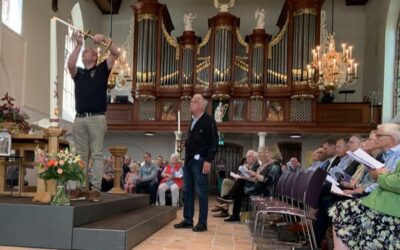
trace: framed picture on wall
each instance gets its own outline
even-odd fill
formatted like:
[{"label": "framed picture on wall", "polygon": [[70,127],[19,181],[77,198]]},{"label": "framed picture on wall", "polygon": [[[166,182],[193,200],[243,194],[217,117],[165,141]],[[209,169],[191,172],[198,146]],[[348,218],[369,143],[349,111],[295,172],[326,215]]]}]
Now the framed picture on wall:
[{"label": "framed picture on wall", "polygon": [[162,102],[161,111],[161,120],[166,121],[173,121],[177,119],[177,103],[172,101],[164,101]]},{"label": "framed picture on wall", "polygon": [[270,121],[275,121],[280,122],[284,121],[284,101],[280,100],[272,100],[267,102],[267,120]]},{"label": "framed picture on wall", "polygon": [[11,152],[11,137],[10,133],[6,130],[4,130],[0,132],[0,156],[10,156]]}]

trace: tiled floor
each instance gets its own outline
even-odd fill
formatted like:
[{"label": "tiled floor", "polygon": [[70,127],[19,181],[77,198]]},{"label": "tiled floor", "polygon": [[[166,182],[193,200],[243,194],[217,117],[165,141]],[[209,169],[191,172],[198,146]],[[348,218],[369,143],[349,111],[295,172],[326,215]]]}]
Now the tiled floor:
[{"label": "tiled floor", "polygon": [[[174,229],[173,225],[181,221],[183,217],[183,210],[182,208],[178,210],[177,219],[173,221],[142,242],[133,249],[142,250],[159,250],[164,249],[173,250],[182,250],[186,249],[195,250],[205,250],[209,249],[216,250],[244,250],[251,249],[252,239],[247,223],[232,223],[224,222],[223,218],[218,218],[212,217],[213,212],[209,212],[208,227],[208,232],[196,233],[189,229]],[[33,248],[5,247],[0,247],[0,250],[27,250]],[[215,197],[210,197],[209,202],[209,209],[213,208],[215,203]],[[198,204],[196,204],[195,223],[198,217]]]},{"label": "tiled floor", "polygon": [[[252,239],[247,223],[232,223],[224,222],[223,218],[218,218],[212,217],[213,212],[209,212],[208,227],[208,232],[196,233],[189,229],[174,229],[173,225],[181,221],[183,217],[183,211],[181,208],[178,212],[177,219],[173,221],[158,231],[133,249],[137,250],[159,250],[164,249],[173,250],[182,250],[186,249],[195,250],[205,250],[209,249],[216,250],[229,250],[236,249],[244,250],[251,249]],[[215,197],[210,197],[209,204],[209,209],[214,208]],[[195,224],[198,217],[198,206],[196,203]]]}]

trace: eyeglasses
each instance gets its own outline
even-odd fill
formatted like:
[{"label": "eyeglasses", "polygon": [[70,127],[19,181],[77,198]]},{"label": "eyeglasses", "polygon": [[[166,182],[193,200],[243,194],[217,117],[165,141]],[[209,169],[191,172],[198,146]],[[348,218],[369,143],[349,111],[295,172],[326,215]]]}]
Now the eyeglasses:
[{"label": "eyeglasses", "polygon": [[349,144],[361,143],[361,141],[348,141],[348,145]]},{"label": "eyeglasses", "polygon": [[392,136],[387,134],[382,134],[376,133],[376,136],[378,139],[385,136],[390,136],[388,137]]}]

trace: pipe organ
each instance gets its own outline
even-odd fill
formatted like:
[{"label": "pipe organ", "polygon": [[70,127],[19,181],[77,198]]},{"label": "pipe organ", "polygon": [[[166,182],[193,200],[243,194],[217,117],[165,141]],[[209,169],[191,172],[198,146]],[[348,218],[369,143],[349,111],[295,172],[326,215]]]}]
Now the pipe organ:
[{"label": "pipe organ", "polygon": [[[306,81],[308,77],[307,65],[311,60],[311,51],[319,42],[320,16],[321,6],[324,0],[286,0],[277,23],[280,30],[277,34],[272,35],[263,29],[254,29],[252,33],[243,37],[240,32],[240,18],[226,12],[220,12],[208,20],[208,31],[203,38],[196,36],[194,31],[186,31],[178,38],[171,37],[171,32],[174,28],[166,5],[158,3],[157,0],[138,0],[132,7],[135,19],[133,67],[134,76],[132,94],[138,102],[155,101],[155,116],[149,120],[157,120],[166,115],[160,115],[167,109],[165,103],[175,105],[175,111],[185,109],[186,101],[194,94],[199,93],[213,101],[212,113],[217,104],[228,104],[227,121],[282,122],[313,122],[316,118],[309,114],[315,111],[316,97],[319,91],[309,86]],[[236,108],[241,110],[245,114],[238,114]],[[308,115],[298,115],[297,112],[304,112]],[[196,22],[202,21],[199,17]]]}]

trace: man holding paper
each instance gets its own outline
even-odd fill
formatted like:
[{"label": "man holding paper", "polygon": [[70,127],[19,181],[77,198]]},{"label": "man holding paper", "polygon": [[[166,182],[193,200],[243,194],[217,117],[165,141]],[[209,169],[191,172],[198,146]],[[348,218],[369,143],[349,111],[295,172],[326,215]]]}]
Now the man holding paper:
[{"label": "man holding paper", "polygon": [[[376,136],[377,138],[376,143],[377,147],[382,148],[384,153],[383,155],[384,163],[384,167],[380,169],[375,169],[369,173],[373,179],[377,179],[380,174],[389,172],[393,172],[397,166],[400,162],[400,125],[393,123],[387,123],[379,125],[378,124]],[[377,182],[365,188],[364,192],[369,193],[376,189],[378,186]]]},{"label": "man holding paper", "polygon": [[[364,192],[364,188],[375,182],[369,173],[370,169],[363,163],[361,163],[357,170],[353,175],[350,182],[341,182],[340,185],[345,188],[344,193],[352,195],[355,194],[360,194]],[[377,148],[376,141],[377,140],[376,135],[376,129],[370,132],[369,138],[361,143],[361,149],[373,157],[376,158],[381,155],[381,149]],[[348,152],[350,155],[354,152]]]},{"label": "man holding paper", "polygon": [[240,174],[238,174],[231,172],[230,176],[236,180],[234,181],[230,179],[224,178],[222,186],[225,187],[229,187],[229,191],[221,193],[221,197],[217,197],[217,202],[215,212],[219,211],[221,213],[213,215],[215,217],[229,217],[228,209],[229,211],[229,205],[233,203],[231,194],[238,190],[243,189],[245,185],[249,188],[251,188],[255,182],[249,181],[251,178],[251,171],[257,171],[259,166],[258,159],[258,154],[253,150],[248,150],[246,157],[246,163],[240,165],[238,170]]}]

